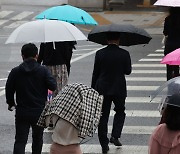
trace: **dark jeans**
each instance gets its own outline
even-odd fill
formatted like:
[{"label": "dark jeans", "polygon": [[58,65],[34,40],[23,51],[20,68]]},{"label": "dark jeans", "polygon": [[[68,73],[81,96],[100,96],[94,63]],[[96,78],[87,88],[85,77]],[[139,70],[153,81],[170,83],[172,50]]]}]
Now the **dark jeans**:
[{"label": "dark jeans", "polygon": [[107,146],[109,142],[109,140],[107,136],[108,132],[108,123],[111,106],[112,102],[113,102],[115,106],[114,111],[116,112],[114,116],[113,124],[113,128],[112,131],[111,136],[115,138],[120,138],[121,136],[122,129],[124,124],[126,114],[125,113],[125,97],[124,99],[120,98],[117,96],[106,96],[105,94],[102,108],[102,116],[101,116],[98,128],[98,133],[99,141],[102,147]]},{"label": "dark jeans", "polygon": [[37,121],[38,121],[39,117],[29,116],[19,116],[15,118],[16,133],[15,138],[14,149],[13,154],[25,154],[25,148],[28,138],[30,127],[32,127],[32,154],[41,154],[43,142],[43,128],[36,125]]}]

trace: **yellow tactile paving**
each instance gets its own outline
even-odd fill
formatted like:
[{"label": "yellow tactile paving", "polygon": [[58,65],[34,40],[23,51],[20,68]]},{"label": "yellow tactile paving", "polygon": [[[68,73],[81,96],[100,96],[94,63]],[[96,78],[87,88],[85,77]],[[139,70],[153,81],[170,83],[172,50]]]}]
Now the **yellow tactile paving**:
[{"label": "yellow tactile paving", "polygon": [[113,23],[111,22],[100,15],[96,13],[92,13],[91,16],[97,21],[99,25],[109,24]]}]

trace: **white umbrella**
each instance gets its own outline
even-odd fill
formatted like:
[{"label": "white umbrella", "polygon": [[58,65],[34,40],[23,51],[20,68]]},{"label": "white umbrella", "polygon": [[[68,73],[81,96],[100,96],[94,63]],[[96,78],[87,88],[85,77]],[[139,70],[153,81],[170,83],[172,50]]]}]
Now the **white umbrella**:
[{"label": "white umbrella", "polygon": [[45,42],[64,41],[70,41],[87,40],[86,36],[81,32],[78,28],[71,24],[63,21],[53,20],[49,20],[43,19],[45,20],[39,20],[28,22],[24,24],[23,24],[14,30],[9,37],[6,42],[6,44],[11,43],[21,43],[40,42]]},{"label": "white umbrella", "polygon": [[158,6],[162,6],[175,7],[180,7],[180,0],[159,0],[155,2],[154,5]]}]

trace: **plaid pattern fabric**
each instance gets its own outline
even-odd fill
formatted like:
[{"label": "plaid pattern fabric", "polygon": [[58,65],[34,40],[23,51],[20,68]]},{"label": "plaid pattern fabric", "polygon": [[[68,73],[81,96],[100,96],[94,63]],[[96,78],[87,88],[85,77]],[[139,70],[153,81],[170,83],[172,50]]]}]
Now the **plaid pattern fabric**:
[{"label": "plaid pattern fabric", "polygon": [[103,96],[93,89],[83,84],[79,83],[72,83],[74,84],[69,84],[65,86],[61,92],[54,98],[53,98],[52,102],[47,104],[44,109],[42,113],[38,122],[38,126],[46,127],[45,123],[46,117],[55,114],[71,123],[77,128],[79,133],[79,137],[84,138],[88,136],[92,137],[98,125],[101,114],[101,110],[103,101]]},{"label": "plaid pattern fabric", "polygon": [[50,66],[46,65],[47,67],[50,71],[54,78],[56,79],[57,83],[57,87],[55,91],[53,92],[53,96],[52,96],[53,98],[57,95],[59,91],[61,91],[64,86],[67,85],[68,81],[68,75],[67,68],[65,64],[61,64],[63,65],[56,65]]}]

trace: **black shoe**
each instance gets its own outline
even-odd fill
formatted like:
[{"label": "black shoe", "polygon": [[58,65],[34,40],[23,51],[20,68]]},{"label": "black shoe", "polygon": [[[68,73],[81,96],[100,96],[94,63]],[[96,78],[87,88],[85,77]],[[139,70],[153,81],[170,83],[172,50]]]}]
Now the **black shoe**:
[{"label": "black shoe", "polygon": [[102,152],[103,154],[107,154],[107,153],[109,150],[109,146],[108,145],[104,147],[102,147]]},{"label": "black shoe", "polygon": [[112,143],[116,146],[122,146],[122,145],[119,140],[113,137],[110,138],[110,143]]}]

